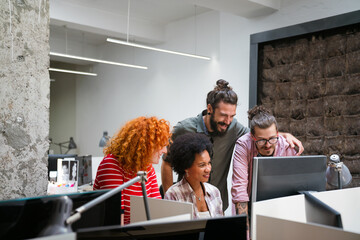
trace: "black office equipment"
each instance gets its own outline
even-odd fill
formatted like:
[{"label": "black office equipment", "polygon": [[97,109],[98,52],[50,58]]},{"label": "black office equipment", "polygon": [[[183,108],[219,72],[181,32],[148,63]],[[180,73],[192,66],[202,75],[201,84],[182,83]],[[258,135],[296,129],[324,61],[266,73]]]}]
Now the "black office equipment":
[{"label": "black office equipment", "polygon": [[[25,239],[38,237],[40,233],[50,226],[52,221],[55,219],[62,218],[62,213],[67,217],[69,211],[65,208],[62,212],[56,211],[61,204],[62,200],[65,196],[72,200],[72,210],[73,210],[98,197],[108,192],[108,190],[101,191],[93,191],[89,192],[47,196],[0,201],[0,239]],[[95,206],[88,211],[83,213],[82,217],[76,222],[72,224],[73,231],[83,228],[114,225],[120,225],[121,199],[121,193],[118,193]]]},{"label": "black office equipment", "polygon": [[239,239],[239,240],[246,239],[246,215],[238,215],[236,216],[222,217],[218,218],[200,219],[194,220],[159,223],[153,223],[149,222],[142,224],[134,224],[129,226],[119,227],[112,226],[83,229],[79,229],[77,233],[77,239],[135,239],[139,240],[143,239],[152,240],[178,240],[182,239],[191,240],[198,240]]},{"label": "black office equipment", "polygon": [[326,191],[326,178],[325,174],[326,170],[326,156],[322,155],[311,155],[313,156],[269,157],[255,157],[253,163],[253,175],[252,184],[251,201],[253,202],[299,194],[300,191]]}]

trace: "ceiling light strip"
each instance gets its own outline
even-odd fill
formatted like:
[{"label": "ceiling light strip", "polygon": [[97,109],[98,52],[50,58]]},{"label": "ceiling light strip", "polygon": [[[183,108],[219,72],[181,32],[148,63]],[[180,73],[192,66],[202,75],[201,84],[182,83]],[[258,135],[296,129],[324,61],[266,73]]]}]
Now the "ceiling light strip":
[{"label": "ceiling light strip", "polygon": [[132,43],[115,39],[111,38],[107,38],[107,41],[110,42],[119,44],[124,45],[141,48],[151,50],[168,53],[180,55],[190,57],[202,59],[207,60],[212,60],[210,59],[212,58],[203,56],[190,54],[179,52],[162,49],[151,47],[143,45]]},{"label": "ceiling light strip", "polygon": [[49,68],[49,71],[54,71],[59,72],[70,73],[84,75],[93,76],[97,76],[97,74],[95,73],[85,72],[79,71],[69,70],[63,69],[53,68]]},{"label": "ceiling light strip", "polygon": [[57,56],[61,57],[70,58],[74,59],[87,61],[101,63],[114,65],[128,67],[142,69],[148,69],[148,67],[144,66],[127,64],[123,63],[109,61],[96,59],[92,58],[88,58],[79,56],[72,55],[59,53],[54,52],[50,52],[50,55],[53,56]]}]

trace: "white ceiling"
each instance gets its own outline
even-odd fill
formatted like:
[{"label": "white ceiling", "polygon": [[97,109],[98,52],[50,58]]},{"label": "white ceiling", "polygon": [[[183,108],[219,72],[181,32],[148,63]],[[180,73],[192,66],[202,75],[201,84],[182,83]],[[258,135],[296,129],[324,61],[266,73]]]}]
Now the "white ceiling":
[{"label": "white ceiling", "polygon": [[218,11],[225,12],[248,18],[256,17],[270,14],[279,9],[281,0],[50,0],[50,45],[52,49],[55,43],[51,42],[52,37],[72,40],[96,45],[105,43],[107,37],[126,39],[128,35],[130,39],[136,39],[137,42],[150,45],[164,42],[165,25],[178,20],[196,16],[203,13],[211,11]]},{"label": "white ceiling", "polygon": [[[164,24],[181,19],[193,16],[195,15],[195,5],[190,3],[192,1],[180,0],[131,0],[133,1],[124,0],[72,0],[72,4],[82,5],[114,14],[118,14],[127,16],[128,10],[128,4],[130,1],[130,14],[131,18],[140,19],[160,24]],[[199,6],[196,11],[199,13],[210,11],[210,9]]]}]

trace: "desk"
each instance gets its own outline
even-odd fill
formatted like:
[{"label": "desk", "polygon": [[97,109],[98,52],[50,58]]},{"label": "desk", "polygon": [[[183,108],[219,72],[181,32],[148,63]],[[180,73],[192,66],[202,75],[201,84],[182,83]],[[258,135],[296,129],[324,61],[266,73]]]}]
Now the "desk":
[{"label": "desk", "polygon": [[140,224],[130,225],[122,227],[118,226],[109,226],[97,228],[81,229],[77,232],[77,239],[123,239],[170,240],[177,240],[181,239],[192,240],[192,239],[197,240],[201,239],[208,240],[229,239],[246,240],[246,215],[237,215],[237,216],[203,219],[199,219],[187,221],[178,221],[162,223],[153,223],[149,221],[145,224]]},{"label": "desk", "polygon": [[[360,213],[360,188],[349,188],[338,190],[311,193],[317,198],[325,203],[341,214],[343,229],[317,224],[307,222],[305,211],[305,199],[304,195],[299,195],[273,199],[253,203],[252,210],[252,240],[275,239],[296,239],[301,236],[301,239],[360,239],[360,223],[359,219]],[[310,231],[310,235],[305,237],[305,230]]]}]

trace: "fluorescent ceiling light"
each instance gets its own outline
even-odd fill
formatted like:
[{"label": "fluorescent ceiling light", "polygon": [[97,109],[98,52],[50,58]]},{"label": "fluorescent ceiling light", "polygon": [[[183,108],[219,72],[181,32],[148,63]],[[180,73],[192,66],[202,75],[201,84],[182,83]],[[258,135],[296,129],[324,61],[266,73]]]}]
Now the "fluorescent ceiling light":
[{"label": "fluorescent ceiling light", "polygon": [[89,58],[78,56],[66,54],[58,53],[54,52],[50,52],[50,55],[55,56],[63,57],[68,58],[93,62],[108,64],[121,66],[134,68],[143,69],[148,69],[148,67],[136,65],[127,64],[123,63],[108,61],[91,58]]},{"label": "fluorescent ceiling light", "polygon": [[82,75],[97,76],[97,74],[95,73],[85,72],[79,71],[69,70],[63,69],[53,68],[49,68],[49,71],[63,72],[68,73],[78,74]]},{"label": "fluorescent ceiling light", "polygon": [[142,48],[150,50],[158,51],[168,53],[180,55],[190,57],[202,59],[207,60],[212,60],[210,59],[212,58],[203,56],[190,54],[179,52],[167,50],[151,47],[143,45],[132,43],[111,38],[107,38],[107,41],[110,42],[125,45],[129,46]]}]

